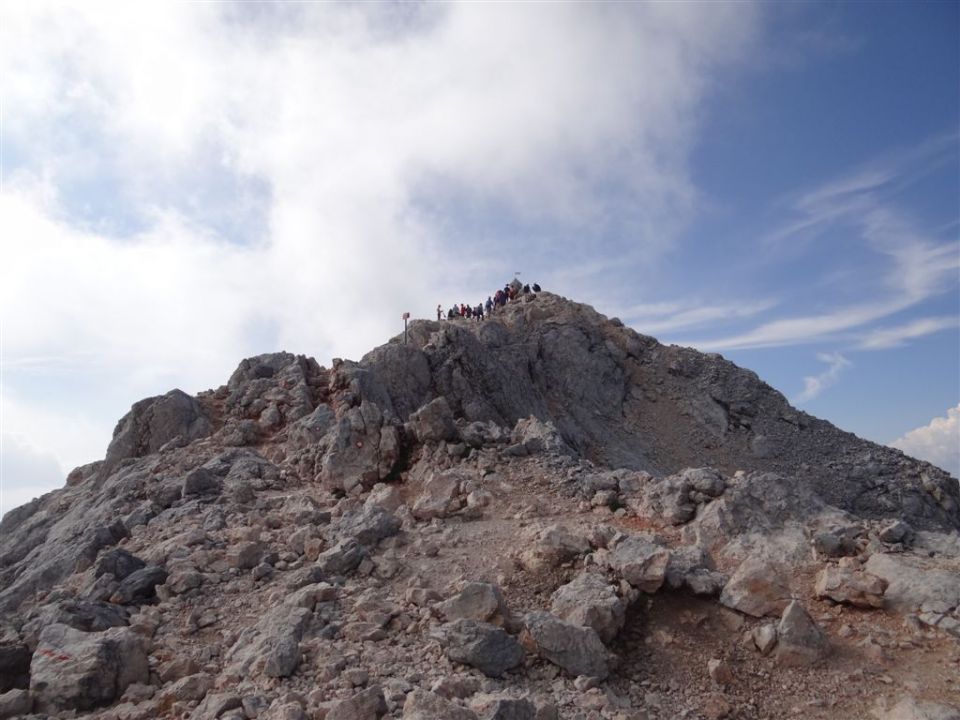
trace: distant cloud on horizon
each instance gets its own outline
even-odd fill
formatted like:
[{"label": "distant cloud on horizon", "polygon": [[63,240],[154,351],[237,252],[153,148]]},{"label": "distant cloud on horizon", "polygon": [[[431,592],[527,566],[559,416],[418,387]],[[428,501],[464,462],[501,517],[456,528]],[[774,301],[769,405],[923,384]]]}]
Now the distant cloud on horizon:
[{"label": "distant cloud on horizon", "polygon": [[956,407],[949,408],[945,416],[933,418],[928,425],[917,428],[890,443],[890,446],[901,450],[907,454],[927,461],[947,471],[955,478],[960,478],[960,402]]}]

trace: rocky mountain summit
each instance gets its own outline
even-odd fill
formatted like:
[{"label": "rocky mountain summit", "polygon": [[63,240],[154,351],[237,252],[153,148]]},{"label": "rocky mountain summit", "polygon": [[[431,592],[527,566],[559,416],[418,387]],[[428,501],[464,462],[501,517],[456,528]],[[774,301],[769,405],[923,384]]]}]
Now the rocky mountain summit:
[{"label": "rocky mountain summit", "polygon": [[486,720],[736,718],[869,718],[897,720],[960,719],[960,486],[942,470],[839,430],[794,408],[754,374],[716,356],[658,343],[585,306],[548,293],[523,295],[486,321],[414,321],[407,342],[397,337],[355,362],[334,360],[328,369],[307,357],[278,353],[243,360],[225,386],[192,397],[178,390],[138,402],[118,424],[104,460],[73,470],[64,487],[7,514],[0,524],[0,718],[352,720]]}]

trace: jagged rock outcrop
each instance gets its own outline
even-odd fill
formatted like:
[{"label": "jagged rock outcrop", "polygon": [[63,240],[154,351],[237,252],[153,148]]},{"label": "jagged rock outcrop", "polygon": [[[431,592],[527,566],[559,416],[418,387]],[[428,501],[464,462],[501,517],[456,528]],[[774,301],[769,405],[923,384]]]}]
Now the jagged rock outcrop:
[{"label": "jagged rock outcrop", "polygon": [[[806,706],[757,690],[757,680],[795,664],[829,682],[829,648],[839,642],[868,661],[960,634],[960,490],[955,479],[929,465],[854,437],[790,407],[780,393],[718,356],[661,345],[582,305],[543,292],[521,296],[483,323],[414,321],[406,345],[396,338],[356,362],[335,360],[329,369],[304,356],[278,352],[244,360],[223,387],[191,397],[177,391],[138,402],[119,423],[104,460],[74,470],[63,488],[12,511],[0,523],[0,707],[48,713],[89,712],[104,719],[191,718],[614,718],[635,707],[650,717],[782,717]],[[869,633],[871,613],[900,613],[910,641]],[[864,704],[853,694],[847,716],[864,716]],[[769,681],[784,689],[804,686],[780,674]],[[672,667],[685,667],[681,683],[669,676]],[[857,605],[850,616],[834,603]]]}]

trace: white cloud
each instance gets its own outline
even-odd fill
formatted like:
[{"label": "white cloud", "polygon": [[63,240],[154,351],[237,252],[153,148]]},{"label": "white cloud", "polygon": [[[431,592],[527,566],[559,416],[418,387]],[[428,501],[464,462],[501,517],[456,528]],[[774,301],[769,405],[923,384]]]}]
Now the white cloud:
[{"label": "white cloud", "polygon": [[[760,12],[754,5],[613,4],[293,4],[4,2],[0,22],[0,84],[4,101],[5,187],[0,202],[0,288],[8,382],[24,406],[35,402],[32,389],[53,373],[67,385],[86,388],[100,428],[106,405],[117,416],[138,398],[179,386],[190,392],[221,383],[241,356],[283,348],[315,355],[355,357],[396,331],[402,310],[427,317],[437,303],[486,293],[524,259],[536,259],[541,277],[563,278],[563,267],[602,270],[595,258],[641,256],[653,260],[670,244],[697,197],[686,170],[703,98],[729,64],[747,56]],[[472,237],[462,217],[478,206],[543,230],[518,243],[514,237]],[[47,426],[12,427],[32,447],[66,457],[63,438]],[[97,458],[109,437],[101,437],[87,451]],[[553,238],[577,237],[562,249]],[[603,233],[614,222],[622,232]]]},{"label": "white cloud", "polygon": [[62,485],[66,475],[54,456],[24,444],[14,437],[4,434],[2,440],[0,451],[0,517],[11,509]]},{"label": "white cloud", "polygon": [[913,430],[889,444],[912,456],[929,462],[947,471],[954,477],[960,477],[960,403],[956,407],[948,408],[946,416],[933,418],[928,425]]},{"label": "white cloud", "polygon": [[922,318],[894,327],[876,329],[864,335],[857,346],[861,349],[874,350],[901,346],[908,340],[949,329],[955,330],[960,329],[960,321],[955,317],[934,317],[932,318]]},{"label": "white cloud", "polygon": [[791,401],[795,404],[802,404],[811,400],[819,395],[825,390],[836,383],[842,371],[851,365],[850,361],[838,353],[819,353],[816,359],[828,364],[828,368],[818,375],[804,377],[804,389]]},{"label": "white cloud", "polygon": [[771,300],[753,300],[726,303],[702,304],[692,305],[680,302],[638,305],[622,310],[618,314],[642,332],[653,335],[666,332],[675,332],[718,322],[725,322],[752,317],[768,310],[777,304]]}]

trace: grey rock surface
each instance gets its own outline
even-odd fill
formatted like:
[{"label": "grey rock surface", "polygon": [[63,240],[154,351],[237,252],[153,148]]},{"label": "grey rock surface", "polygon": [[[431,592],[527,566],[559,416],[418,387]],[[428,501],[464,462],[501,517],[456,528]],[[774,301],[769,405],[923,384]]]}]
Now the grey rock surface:
[{"label": "grey rock surface", "polygon": [[213,428],[199,401],[179,390],[173,390],[165,395],[148,398],[135,403],[128,414],[118,422],[107,450],[101,473],[108,473],[123,460],[140,457],[155,452],[172,440],[179,438],[186,443],[209,435]]},{"label": "grey rock surface", "polygon": [[630,535],[615,546],[608,556],[607,562],[610,568],[632,586],[645,592],[654,593],[663,585],[672,553],[650,535]]},{"label": "grey rock surface", "polygon": [[517,640],[501,628],[489,623],[467,619],[462,619],[443,625],[440,632],[447,656],[454,661],[475,667],[488,676],[497,677],[519,665],[523,659],[523,650]]},{"label": "grey rock surface", "polygon": [[731,576],[720,595],[721,604],[754,617],[777,616],[790,604],[792,597],[789,579],[785,568],[762,557],[755,557],[744,561]]},{"label": "grey rock surface", "polygon": [[436,694],[425,690],[415,689],[407,695],[403,707],[402,716],[403,720],[479,720],[475,713]]},{"label": "grey rock surface", "polygon": [[532,612],[524,617],[525,630],[538,654],[575,676],[585,676],[605,679],[609,674],[608,653],[602,641],[593,628],[575,625],[564,621],[547,612]]},{"label": "grey rock surface", "polygon": [[791,601],[784,611],[777,629],[777,644],[774,652],[777,663],[786,667],[811,665],[825,657],[829,649],[826,637],[807,612],[797,601]]},{"label": "grey rock surface", "polygon": [[593,628],[604,643],[609,644],[615,639],[624,624],[626,611],[625,606],[613,587],[602,577],[594,573],[585,572],[579,575],[570,582],[557,589],[551,597],[550,613],[572,624]]},{"label": "grey rock surface", "polygon": [[147,682],[149,675],[148,659],[141,638],[127,628],[113,628],[100,633],[85,633],[61,624],[53,624],[43,629],[30,666],[30,688],[37,710],[55,714],[61,711],[80,711],[89,710],[110,702],[121,695],[132,682]]}]

